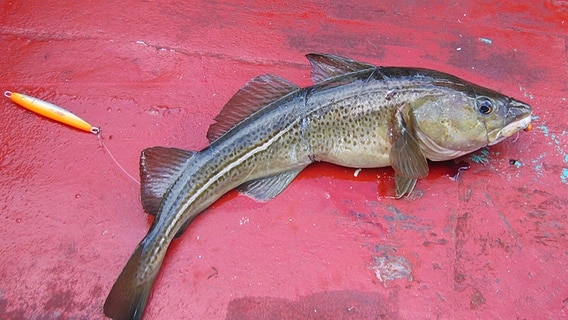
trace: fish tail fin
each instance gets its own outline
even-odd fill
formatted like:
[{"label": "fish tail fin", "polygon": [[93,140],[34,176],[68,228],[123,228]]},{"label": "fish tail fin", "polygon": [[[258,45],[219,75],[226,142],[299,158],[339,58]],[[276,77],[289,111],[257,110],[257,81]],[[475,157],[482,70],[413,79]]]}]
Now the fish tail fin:
[{"label": "fish tail fin", "polygon": [[104,304],[104,311],[105,315],[115,320],[137,320],[142,318],[151,288],[158,273],[159,267],[147,278],[140,281],[137,274],[142,261],[142,255],[144,247],[143,243],[140,243],[135,250],[114,284]]}]

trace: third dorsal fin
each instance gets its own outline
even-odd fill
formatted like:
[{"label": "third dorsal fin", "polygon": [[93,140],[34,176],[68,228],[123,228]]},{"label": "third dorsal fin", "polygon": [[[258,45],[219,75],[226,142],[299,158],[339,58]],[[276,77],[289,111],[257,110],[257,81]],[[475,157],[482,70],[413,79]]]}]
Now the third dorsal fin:
[{"label": "third dorsal fin", "polygon": [[274,75],[261,75],[251,80],[238,91],[227,103],[215,119],[216,123],[210,126],[206,137],[212,142],[256,111],[273,102],[292,92],[299,90],[297,86],[284,79]]},{"label": "third dorsal fin", "polygon": [[376,66],[367,63],[361,62],[338,56],[327,54],[311,53],[306,55],[307,58],[312,66],[312,70],[311,74],[312,80],[316,84],[334,77],[360,71],[376,68]]},{"label": "third dorsal fin", "polygon": [[165,194],[181,173],[184,168],[186,163],[192,156],[195,152],[175,148],[161,147],[152,147],[143,150],[140,159],[141,199],[145,211],[150,214],[155,215],[158,213],[162,199]]}]

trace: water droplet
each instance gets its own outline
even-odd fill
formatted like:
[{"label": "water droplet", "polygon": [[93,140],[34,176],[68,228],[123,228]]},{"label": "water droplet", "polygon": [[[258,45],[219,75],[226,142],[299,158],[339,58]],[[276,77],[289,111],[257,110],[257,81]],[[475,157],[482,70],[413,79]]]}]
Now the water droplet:
[{"label": "water droplet", "polygon": [[17,223],[21,223],[22,219],[20,218],[18,218],[14,221]]},{"label": "water droplet", "polygon": [[80,199],[81,198],[81,194],[77,193],[76,195],[75,193],[75,199]]}]

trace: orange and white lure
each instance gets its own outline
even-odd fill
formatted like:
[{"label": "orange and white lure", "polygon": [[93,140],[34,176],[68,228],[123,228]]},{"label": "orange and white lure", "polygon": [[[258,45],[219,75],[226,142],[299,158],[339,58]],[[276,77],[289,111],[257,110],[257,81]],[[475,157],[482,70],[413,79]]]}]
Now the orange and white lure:
[{"label": "orange and white lure", "polygon": [[31,111],[56,121],[84,131],[92,133],[96,135],[99,141],[99,143],[118,167],[131,179],[138,184],[140,184],[140,182],[126,171],[115,158],[104,143],[103,140],[100,127],[95,127],[71,112],[51,103],[26,95],[9,91],[5,91],[3,95],[10,99],[17,104]]},{"label": "orange and white lure", "polygon": [[76,115],[58,106],[48,102],[26,95],[9,91],[5,91],[3,95],[10,99],[17,104],[31,111],[39,114],[48,118],[73,127],[83,131],[90,132],[97,135],[101,132],[100,127],[94,127],[87,122]]}]

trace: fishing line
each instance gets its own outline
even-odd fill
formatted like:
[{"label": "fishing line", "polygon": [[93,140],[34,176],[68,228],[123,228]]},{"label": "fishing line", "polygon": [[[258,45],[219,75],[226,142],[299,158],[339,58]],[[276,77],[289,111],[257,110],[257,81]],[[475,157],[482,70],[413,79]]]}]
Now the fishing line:
[{"label": "fishing line", "polygon": [[109,156],[113,161],[121,170],[124,174],[125,174],[132,180],[140,186],[140,182],[130,174],[129,173],[116,159],[108,148],[104,142],[100,129],[99,130],[97,134],[96,132],[96,134],[99,144]]},{"label": "fishing line", "polygon": [[128,177],[139,185],[139,181],[131,175],[128,172],[116,159],[106,145],[103,140],[100,127],[96,127],[91,125],[87,122],[69,111],[51,103],[23,94],[9,91],[5,91],[3,95],[17,104],[28,110],[53,120],[67,125],[83,131],[92,133],[96,135],[100,145],[113,161]]}]

